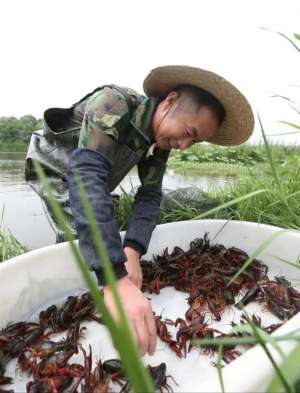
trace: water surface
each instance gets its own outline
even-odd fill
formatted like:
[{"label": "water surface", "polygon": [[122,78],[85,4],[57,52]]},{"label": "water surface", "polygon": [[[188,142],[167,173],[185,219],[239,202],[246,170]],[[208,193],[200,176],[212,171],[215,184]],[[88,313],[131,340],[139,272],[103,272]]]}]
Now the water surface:
[{"label": "water surface", "polygon": [[[24,180],[24,153],[0,153],[0,210],[4,205],[4,215],[3,226],[6,230],[11,232],[23,244],[34,249],[55,243],[56,236],[51,226],[43,204],[41,200]],[[179,174],[169,169],[164,178],[163,187],[172,190],[179,188],[191,186],[196,186],[206,191],[213,188],[220,188],[232,180],[232,178],[209,176],[194,172],[187,174]],[[139,185],[139,180],[135,168],[126,177],[122,182],[121,186],[126,192],[130,192],[132,188]],[[121,193],[120,186],[114,192]]]}]

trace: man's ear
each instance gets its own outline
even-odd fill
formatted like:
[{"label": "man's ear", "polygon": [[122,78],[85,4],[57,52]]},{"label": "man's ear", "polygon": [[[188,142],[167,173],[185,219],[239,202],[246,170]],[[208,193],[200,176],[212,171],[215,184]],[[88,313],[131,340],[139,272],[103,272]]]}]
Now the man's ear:
[{"label": "man's ear", "polygon": [[167,101],[165,102],[171,106],[175,103],[179,96],[177,92],[175,91],[171,91],[167,96],[165,100]]},{"label": "man's ear", "polygon": [[167,96],[164,101],[164,113],[167,114],[176,102],[179,96],[177,92],[173,91],[171,91]]}]

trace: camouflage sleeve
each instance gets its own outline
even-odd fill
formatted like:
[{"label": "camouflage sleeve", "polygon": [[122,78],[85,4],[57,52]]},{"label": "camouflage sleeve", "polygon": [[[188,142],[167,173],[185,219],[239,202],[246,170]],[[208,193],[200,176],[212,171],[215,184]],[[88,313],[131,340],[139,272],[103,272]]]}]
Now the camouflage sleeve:
[{"label": "camouflage sleeve", "polygon": [[98,227],[101,231],[108,255],[117,278],[121,278],[127,274],[124,263],[126,259],[123,249],[121,239],[116,222],[113,216],[113,203],[112,198],[108,191],[108,179],[112,166],[110,158],[110,154],[120,137],[116,125],[128,112],[126,100],[115,90],[107,88],[93,95],[87,104],[79,140],[79,147],[71,154],[67,177],[70,199],[70,205],[74,219],[75,226],[78,234],[80,250],[87,263],[96,274],[99,284],[105,284],[102,263],[98,256],[97,250],[91,236],[90,228],[86,218],[77,186],[76,177],[79,174],[93,212]]},{"label": "camouflage sleeve", "polygon": [[135,197],[133,210],[124,241],[124,246],[129,246],[139,251],[141,255],[146,253],[151,238],[152,232],[155,227],[160,205],[162,198],[162,183],[164,172],[165,174],[167,160],[169,155],[169,151],[158,150],[154,155],[144,160],[138,164],[138,172],[142,186],[138,190]]},{"label": "camouflage sleeve", "polygon": [[87,148],[93,150],[99,150],[102,152],[109,152],[110,144],[119,141],[120,137],[119,132],[116,126],[121,119],[128,115],[128,107],[125,98],[117,90],[106,87],[93,95],[88,101],[86,105],[85,112],[81,128],[78,147],[81,148]]}]

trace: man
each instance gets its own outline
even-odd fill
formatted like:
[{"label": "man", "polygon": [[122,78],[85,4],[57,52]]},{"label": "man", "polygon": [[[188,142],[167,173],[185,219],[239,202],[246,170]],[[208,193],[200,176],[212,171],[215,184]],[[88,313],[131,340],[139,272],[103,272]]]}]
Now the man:
[{"label": "man", "polygon": [[[74,221],[79,240],[80,249],[86,261],[97,276],[99,283],[104,286],[104,301],[116,320],[118,317],[110,288],[104,281],[102,268],[94,246],[77,187],[76,173],[79,173],[104,240],[108,254],[118,281],[117,286],[128,317],[132,325],[141,353],[154,354],[156,342],[156,330],[151,305],[141,291],[142,275],[139,259],[146,252],[154,227],[162,196],[162,181],[170,149],[186,149],[195,143],[205,141],[222,145],[238,145],[248,139],[252,132],[254,123],[251,108],[244,96],[230,83],[214,73],[196,68],[181,66],[167,66],[154,69],[144,81],[145,98],[130,89],[125,89],[115,86],[108,86],[98,89],[81,100],[70,109],[62,110],[55,108],[45,114],[44,140],[33,142],[27,158],[27,180],[33,180],[31,159],[38,159],[51,174],[52,183],[57,193],[57,198]],[[133,211],[123,244],[113,217],[113,204],[110,192],[115,188],[134,165],[137,165],[141,185],[135,197]],[[70,146],[70,138],[76,127],[80,129],[78,148],[74,150]],[[39,188],[38,193],[47,201],[46,195]],[[52,143],[56,148],[48,147]]]}]

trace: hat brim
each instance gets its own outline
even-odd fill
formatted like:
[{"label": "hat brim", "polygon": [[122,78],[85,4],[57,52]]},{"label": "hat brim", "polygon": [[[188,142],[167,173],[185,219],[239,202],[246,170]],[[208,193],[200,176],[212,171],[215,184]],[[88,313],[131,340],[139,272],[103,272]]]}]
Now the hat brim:
[{"label": "hat brim", "polygon": [[242,144],[251,136],[254,126],[254,116],[250,104],[241,92],[227,80],[213,72],[194,67],[170,65],[171,66],[164,66],[153,69],[145,79],[143,85],[144,91],[147,96],[154,97],[164,97],[178,86],[184,84],[190,84],[201,88],[207,91],[216,97],[221,103],[225,110],[225,119],[214,135],[207,142],[225,146],[230,146]]}]

